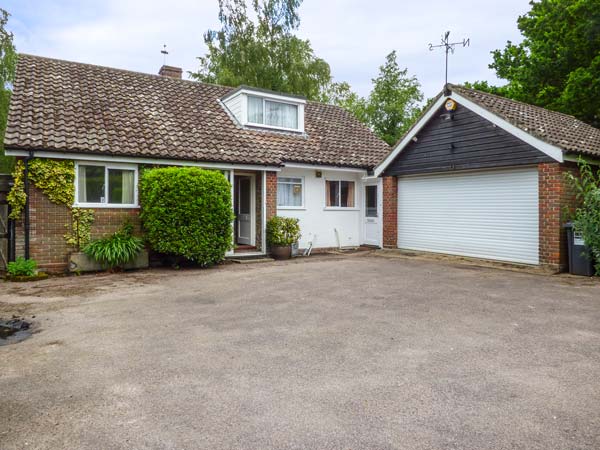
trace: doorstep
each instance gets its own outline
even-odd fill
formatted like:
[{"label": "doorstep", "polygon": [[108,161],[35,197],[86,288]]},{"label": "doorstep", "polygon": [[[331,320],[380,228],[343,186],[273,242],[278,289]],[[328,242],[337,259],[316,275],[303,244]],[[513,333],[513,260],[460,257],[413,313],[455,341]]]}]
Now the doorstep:
[{"label": "doorstep", "polygon": [[240,264],[250,264],[266,262],[271,262],[275,260],[264,253],[258,252],[243,252],[241,253],[234,253],[233,255],[225,256],[225,260]]}]

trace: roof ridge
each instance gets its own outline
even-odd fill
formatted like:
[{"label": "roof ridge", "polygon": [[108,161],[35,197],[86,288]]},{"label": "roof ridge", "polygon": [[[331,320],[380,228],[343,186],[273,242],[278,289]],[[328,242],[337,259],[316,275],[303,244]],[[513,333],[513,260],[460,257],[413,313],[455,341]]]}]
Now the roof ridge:
[{"label": "roof ridge", "polygon": [[462,85],[457,84],[449,83],[452,88],[456,88],[468,91],[471,91],[498,99],[511,102],[516,104],[523,105],[529,108],[537,109],[541,111],[548,112],[552,114],[560,115],[575,121],[592,128],[597,130],[597,128],[584,122],[572,115],[557,111],[547,108],[517,100],[511,98],[488,92],[472,88],[469,88]]},{"label": "roof ridge", "polygon": [[[236,89],[235,87],[213,83],[188,79],[167,77],[166,76],[133,70],[114,67],[103,65],[88,63],[44,56],[30,54],[28,53],[18,53],[18,58],[23,56],[34,59],[39,59],[80,66],[102,69],[106,69],[112,71],[139,75],[164,80],[168,80],[168,82],[178,82],[193,83],[197,85],[203,85],[229,89]],[[173,68],[177,66],[169,66]]]}]

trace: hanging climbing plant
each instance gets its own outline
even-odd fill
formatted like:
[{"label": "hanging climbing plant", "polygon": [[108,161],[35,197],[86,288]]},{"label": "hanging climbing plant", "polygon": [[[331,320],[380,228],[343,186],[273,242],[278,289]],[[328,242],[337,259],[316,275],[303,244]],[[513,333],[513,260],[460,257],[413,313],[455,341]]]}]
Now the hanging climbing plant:
[{"label": "hanging climbing plant", "polygon": [[26,200],[26,196],[24,188],[24,165],[22,160],[18,160],[15,166],[12,174],[13,178],[13,186],[7,196],[7,200],[11,208],[11,214],[8,216],[12,219],[19,219],[25,206]]},{"label": "hanging climbing plant", "polygon": [[71,224],[67,224],[65,225],[69,231],[64,235],[64,237],[68,245],[74,246],[77,251],[79,251],[89,243],[91,239],[91,226],[94,220],[94,211],[89,209],[76,208],[72,208],[72,219]]},{"label": "hanging climbing plant", "polygon": [[[34,159],[29,162],[29,180],[45,194],[53,203],[65,205],[71,207],[74,201],[74,194],[75,190],[74,185],[75,173],[73,161],[59,161],[44,159]],[[24,188],[24,164],[22,160],[17,162],[13,173],[14,184],[8,196],[8,201],[12,209],[11,218],[16,219],[20,218],[26,202],[26,194]]]},{"label": "hanging climbing plant", "polygon": [[[60,161],[45,159],[34,159],[29,162],[29,181],[43,192],[51,202],[65,206],[72,210],[72,220],[70,224],[66,224],[68,231],[64,236],[68,244],[73,246],[78,250],[90,242],[91,228],[94,218],[93,210],[86,210],[72,207],[75,195],[75,170],[73,161]],[[7,198],[12,210],[10,215],[11,219],[20,219],[26,203],[26,195],[24,187],[24,175],[25,163],[20,159],[16,164],[13,173],[14,184]]]}]

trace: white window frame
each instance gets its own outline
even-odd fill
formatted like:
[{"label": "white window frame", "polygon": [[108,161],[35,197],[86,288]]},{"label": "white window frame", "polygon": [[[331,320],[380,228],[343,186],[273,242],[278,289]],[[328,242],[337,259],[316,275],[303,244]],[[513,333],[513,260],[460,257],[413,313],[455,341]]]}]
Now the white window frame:
[{"label": "white window frame", "polygon": [[[138,191],[138,164],[112,163],[108,163],[100,161],[75,161],[75,198],[74,207],[108,208],[139,208]],[[79,166],[95,166],[104,167],[105,173],[105,181],[104,185],[105,193],[105,199],[108,199],[108,169],[126,170],[133,170],[134,174],[134,204],[99,203],[79,202],[79,193],[78,189],[79,185]]]},{"label": "white window frame", "polygon": [[[280,178],[284,178],[299,179],[301,180],[302,193],[301,198],[301,206],[281,206],[277,204],[277,210],[302,210],[306,209],[305,204],[305,176],[299,176],[285,175],[279,176],[278,174],[277,179],[277,189],[279,189],[279,182]],[[283,182],[286,184],[298,184],[296,183],[289,183]]]},{"label": "white window frame", "polygon": [[[248,109],[249,102],[247,101],[245,103],[245,112],[247,120],[245,124],[252,126],[256,126],[285,131],[302,132],[304,127],[301,127],[301,119],[300,115],[303,114],[303,109],[300,104],[297,103],[278,100],[271,98],[262,97],[258,95],[247,94],[247,99],[251,97],[258,98],[262,100],[263,113],[263,123],[252,122],[249,120]],[[267,101],[275,103],[280,103],[296,107],[297,115],[297,128],[282,127],[273,125],[266,124],[266,103]]]},{"label": "white window frame", "polygon": [[[328,210],[351,211],[356,211],[361,210],[357,203],[358,197],[357,189],[358,185],[357,180],[341,179],[336,179],[326,178],[324,181],[324,205],[325,203],[324,210]],[[344,182],[350,182],[354,184],[354,206],[350,207],[336,206],[327,206],[327,187],[326,189],[327,182],[335,182],[339,183]],[[339,191],[341,194],[341,185]]]}]

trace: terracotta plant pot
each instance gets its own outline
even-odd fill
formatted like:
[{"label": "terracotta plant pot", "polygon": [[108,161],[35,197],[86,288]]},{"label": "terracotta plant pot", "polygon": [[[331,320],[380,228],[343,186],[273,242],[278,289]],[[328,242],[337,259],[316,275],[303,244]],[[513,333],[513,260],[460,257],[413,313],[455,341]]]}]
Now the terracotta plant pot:
[{"label": "terracotta plant pot", "polygon": [[292,250],[291,246],[271,246],[271,255],[274,259],[281,260],[290,259],[291,257]]}]

